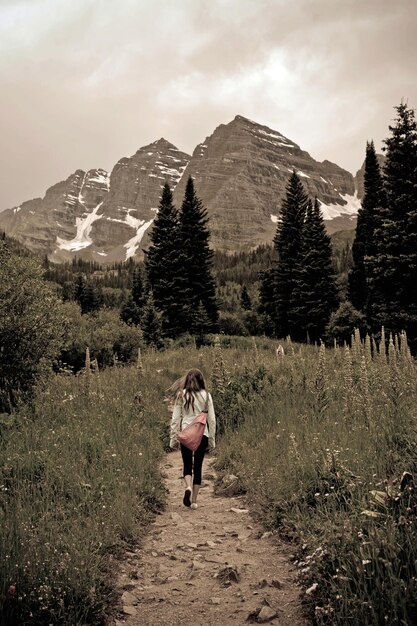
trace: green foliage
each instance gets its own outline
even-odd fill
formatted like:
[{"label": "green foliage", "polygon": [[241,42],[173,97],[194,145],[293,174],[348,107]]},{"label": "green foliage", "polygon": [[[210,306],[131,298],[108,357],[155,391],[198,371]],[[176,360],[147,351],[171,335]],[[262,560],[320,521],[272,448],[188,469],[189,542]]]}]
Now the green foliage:
[{"label": "green foliage", "polygon": [[0,412],[9,411],[21,397],[28,393],[38,378],[49,371],[51,365],[59,353],[62,342],[63,330],[63,311],[62,306],[51,285],[43,281],[43,269],[35,259],[13,254],[9,251],[6,241],[1,239],[0,244]]},{"label": "green foliage", "polygon": [[[87,388],[84,377],[57,376],[37,392],[33,404],[22,408],[14,415],[16,425],[8,430],[2,448],[0,507],[0,620],[1,624],[37,625],[102,624],[109,609],[116,601],[115,557],[125,548],[132,548],[154,512],[162,507],[165,494],[157,465],[163,449],[159,438],[165,425],[160,416],[165,381],[157,381],[145,362],[143,382],[151,375],[151,384],[142,383],[142,400],[138,393],[136,368],[114,368],[92,376]],[[10,585],[15,586],[15,594],[7,593]]]},{"label": "green foliage", "polygon": [[366,148],[364,183],[364,197],[358,213],[355,237],[352,248],[353,266],[349,274],[349,298],[355,308],[360,311],[365,311],[368,303],[368,293],[367,278],[365,268],[365,257],[371,255],[375,244],[374,239],[380,216],[381,210],[386,204],[383,181],[373,142],[368,142]]},{"label": "green foliage", "polygon": [[386,195],[386,206],[380,213],[374,239],[375,246],[370,255],[365,258],[365,270],[368,278],[369,302],[367,309],[367,319],[370,326],[374,331],[382,325],[395,332],[405,329],[414,348],[417,340],[417,292],[415,288],[417,281],[417,126],[414,116],[414,111],[401,104],[397,108],[397,118],[394,126],[390,126],[391,136],[385,140],[386,148],[386,160],[384,170],[384,183]]},{"label": "green foliage", "polygon": [[221,312],[219,320],[219,328],[222,333],[226,335],[236,335],[247,336],[249,333],[245,325],[239,316],[235,314],[226,312]]},{"label": "green foliage", "polygon": [[294,339],[305,340],[306,336],[312,341],[318,341],[323,337],[326,325],[332,312],[337,308],[338,296],[332,264],[332,256],[330,239],[326,232],[319,204],[316,198],[314,205],[308,204],[301,240],[301,253],[296,270],[295,281],[291,304],[287,317],[291,320],[293,330],[291,334]]},{"label": "green foliage", "polygon": [[212,272],[212,265],[213,253],[209,246],[209,239],[210,235],[207,225],[208,221],[207,212],[201,201],[197,196],[194,187],[193,179],[189,176],[179,217],[180,221],[181,250],[184,254],[185,262],[181,272],[186,274],[187,280],[187,292],[183,297],[189,299],[190,310],[195,310],[201,302],[207,313],[212,332],[216,330],[218,317],[218,307],[216,298],[214,278]]},{"label": "green foliage", "polygon": [[152,293],[148,299],[147,303],[144,310],[142,322],[143,337],[146,344],[147,345],[156,349],[160,349],[163,347],[162,332],[162,325],[154,304]]},{"label": "green foliage", "polygon": [[330,317],[329,323],[326,328],[326,337],[330,342],[335,339],[340,344],[346,343],[350,344],[351,337],[356,327],[357,328],[363,329],[365,325],[365,319],[363,314],[355,309],[350,302],[346,301],[341,303],[339,307]]},{"label": "green foliage", "polygon": [[78,306],[72,302],[63,304],[65,315],[63,330],[64,334],[64,342],[60,356],[60,363],[77,371],[83,368],[86,348],[89,347],[92,359],[97,359],[99,366],[103,367],[112,365],[114,360],[126,363],[133,361],[136,357],[138,348],[142,343],[142,334],[140,330],[125,323],[120,319],[116,310],[101,310],[91,315],[82,315]]},{"label": "green foliage", "polygon": [[[191,293],[190,286],[185,269],[190,261],[184,248],[178,212],[173,204],[171,191],[167,182],[164,186],[158,210],[150,236],[152,244],[147,251],[145,264],[147,275],[147,279],[152,290],[155,308],[161,313],[164,334],[171,337],[175,337],[189,330],[192,310],[190,297]],[[149,323],[149,311],[147,311],[148,319]]]},{"label": "green foliage", "polygon": [[[417,369],[409,355],[406,341],[391,340],[387,361],[383,337],[371,355],[369,339],[361,344],[357,332],[352,349],[327,349],[310,346],[285,345],[285,357],[277,364],[270,355],[258,349],[257,363],[249,368],[252,375],[261,364],[273,382],[263,386],[254,403],[248,402],[243,412],[235,396],[225,403],[226,416],[236,412],[238,426],[226,424],[216,463],[223,471],[237,475],[264,524],[296,542],[299,577],[306,592],[304,599],[312,624],[339,626],[349,623],[370,626],[381,623],[412,624],[416,620],[417,499],[413,476],[416,472],[417,432],[414,419],[417,388]],[[227,390],[216,402],[221,411]]]},{"label": "green foliage", "polygon": [[272,319],[274,324],[276,337],[285,337],[294,333],[297,329],[293,322],[292,312],[293,304],[292,299],[296,281],[296,274],[301,253],[302,234],[308,203],[308,198],[299,177],[293,172],[286,189],[286,196],[281,208],[280,217],[274,242],[278,260],[277,264],[272,270],[272,282],[268,275],[265,277],[266,283],[262,293],[268,292],[272,285]]},{"label": "green foliage", "polygon": [[272,378],[265,368],[261,366],[255,369],[246,367],[243,371],[235,373],[228,382],[227,386],[219,392],[218,388],[213,387],[213,398],[215,403],[217,423],[219,435],[232,431],[236,431],[245,421],[249,407],[255,405],[258,401],[260,395],[264,392],[265,388],[272,384]]},{"label": "green foliage", "polygon": [[252,306],[251,298],[250,298],[246,285],[243,285],[240,296],[240,302],[242,309],[247,310],[251,310]]}]

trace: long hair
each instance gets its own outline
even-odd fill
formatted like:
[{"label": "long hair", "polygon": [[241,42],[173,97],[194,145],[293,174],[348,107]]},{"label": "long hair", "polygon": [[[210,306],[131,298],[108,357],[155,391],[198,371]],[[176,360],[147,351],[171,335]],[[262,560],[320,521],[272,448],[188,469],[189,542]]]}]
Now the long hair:
[{"label": "long hair", "polygon": [[177,402],[184,400],[185,409],[188,410],[190,406],[194,409],[195,394],[200,391],[206,389],[205,381],[202,372],[198,369],[190,369],[186,375],[176,380],[169,389],[171,396],[175,397]]},{"label": "long hair", "polygon": [[194,402],[195,396],[194,394],[203,389],[205,390],[206,388],[204,377],[202,373],[199,369],[192,369],[185,375],[184,388],[185,393],[184,396],[184,405],[187,411],[191,404],[191,406],[194,411]]}]

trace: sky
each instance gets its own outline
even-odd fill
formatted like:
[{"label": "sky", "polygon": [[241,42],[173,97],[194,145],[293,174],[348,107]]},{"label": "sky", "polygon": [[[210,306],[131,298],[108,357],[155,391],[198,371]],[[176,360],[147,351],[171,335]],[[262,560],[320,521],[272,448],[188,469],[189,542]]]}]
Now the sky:
[{"label": "sky", "polygon": [[417,0],[0,0],[0,211],[34,197],[43,196],[48,187],[66,178],[77,169],[103,168],[109,171],[121,157],[133,155],[137,149],[163,136],[188,154],[220,124],[229,122],[239,114],[277,130],[309,152],[317,160],[329,159],[355,174],[364,160],[366,141],[373,138],[378,151],[396,114],[394,108],[403,99],[413,108],[417,108]]}]

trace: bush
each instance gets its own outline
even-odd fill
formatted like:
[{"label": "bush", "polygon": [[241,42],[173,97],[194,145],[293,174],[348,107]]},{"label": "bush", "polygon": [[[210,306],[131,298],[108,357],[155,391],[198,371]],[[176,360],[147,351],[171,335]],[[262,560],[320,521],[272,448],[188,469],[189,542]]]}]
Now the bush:
[{"label": "bush", "polygon": [[29,257],[18,256],[10,253],[5,242],[0,240],[0,413],[8,411],[16,404],[20,397],[27,395],[41,376],[50,371],[51,365],[59,353],[63,340],[63,309],[62,304],[56,295],[54,287],[43,279],[43,270],[37,260]]},{"label": "bush", "polygon": [[60,359],[62,363],[78,371],[84,366],[86,348],[89,347],[91,359],[97,358],[100,367],[112,365],[115,357],[120,362],[127,363],[136,359],[138,349],[142,344],[142,334],[139,328],[130,326],[122,321],[117,310],[103,309],[95,313],[82,315],[79,306],[73,303],[64,304],[66,316],[65,329],[65,340]]},{"label": "bush", "polygon": [[229,335],[234,335],[247,336],[249,335],[248,331],[245,326],[241,319],[236,315],[231,313],[225,312],[220,312],[219,322],[219,326],[220,332]]},{"label": "bush", "polygon": [[355,309],[349,301],[347,301],[342,303],[336,311],[332,313],[328,324],[326,328],[326,337],[331,343],[335,339],[339,344],[343,344],[345,342],[350,345],[351,337],[356,327],[364,331],[365,327],[365,319],[363,314]]}]

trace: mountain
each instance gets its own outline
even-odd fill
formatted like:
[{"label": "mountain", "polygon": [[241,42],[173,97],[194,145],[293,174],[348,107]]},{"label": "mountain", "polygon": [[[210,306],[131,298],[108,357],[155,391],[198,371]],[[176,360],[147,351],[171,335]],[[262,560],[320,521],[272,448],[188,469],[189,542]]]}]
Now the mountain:
[{"label": "mountain", "polygon": [[276,229],[277,214],[285,194],[287,182],[293,170],[297,172],[309,194],[320,199],[324,216],[331,230],[333,219],[342,217],[354,228],[355,223],[352,219],[359,207],[352,175],[330,161],[318,162],[296,144],[279,133],[240,116],[236,116],[231,123],[219,126],[210,137],[197,146],[180,182],[174,191],[174,198],[179,204],[189,174],[194,177],[196,189],[208,211],[210,218],[210,228],[214,247],[230,250],[246,248],[272,240]]},{"label": "mountain", "polygon": [[154,218],[162,186],[167,181],[172,187],[176,185],[190,158],[163,138],[139,149],[134,156],[120,159],[110,174],[100,168],[85,172],[79,169],[67,179],[48,189],[43,199],[38,198],[24,203],[17,207],[0,213],[0,228],[23,243],[31,250],[48,254],[50,260],[58,262],[71,259],[75,256],[104,263],[126,260],[137,253],[139,246]]},{"label": "mountain", "polygon": [[47,190],[44,198],[37,198],[0,213],[0,227],[34,251],[47,254],[51,260],[59,262],[79,256],[85,259],[108,263],[127,259],[141,253],[148,243],[148,233],[156,212],[163,183],[168,182],[173,189],[175,202],[180,207],[188,175],[194,176],[197,193],[208,210],[213,247],[229,251],[249,249],[261,243],[271,242],[275,233],[279,210],[291,172],[295,170],[301,178],[309,194],[319,198],[329,232],[346,228],[354,228],[359,202],[353,175],[329,161],[317,162],[296,144],[278,132],[238,115],[228,124],[222,124],[195,149],[191,158],[165,139],[161,139],[139,149],[133,156],[120,159],[109,174],[102,169],[78,170],[66,179]]}]

